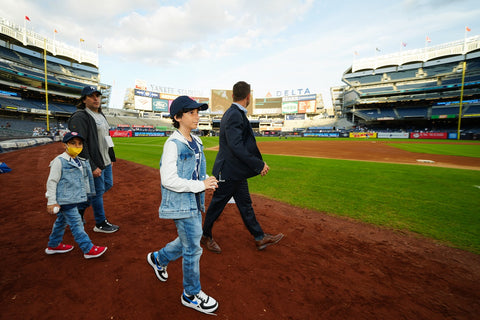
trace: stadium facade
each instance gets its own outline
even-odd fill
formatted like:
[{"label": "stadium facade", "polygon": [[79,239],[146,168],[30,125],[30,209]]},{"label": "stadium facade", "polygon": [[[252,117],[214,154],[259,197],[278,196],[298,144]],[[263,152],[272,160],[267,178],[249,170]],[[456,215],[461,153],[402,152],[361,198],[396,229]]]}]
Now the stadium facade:
[{"label": "stadium facade", "polygon": [[456,130],[459,119],[463,131],[477,132],[480,128],[480,35],[462,40],[416,50],[402,51],[392,54],[354,61],[351,67],[344,72],[342,80],[346,85],[343,89],[343,94],[339,101],[343,105],[342,112],[348,120],[360,127],[364,126],[374,130],[398,129],[407,130]]},{"label": "stadium facade", "polygon": [[[51,128],[47,129],[62,127],[76,107],[82,88],[88,85],[97,86],[102,92],[102,108],[108,107],[110,97],[111,87],[100,82],[97,53],[71,46],[51,38],[45,37],[26,28],[12,23],[0,17],[0,115],[3,122],[14,122],[21,128],[36,126],[45,128],[47,122]],[[48,91],[48,99],[45,98]]]},{"label": "stadium facade", "polygon": [[[310,127],[321,128],[333,128],[338,119],[330,118],[325,109],[322,94],[311,93],[307,88],[298,94],[293,92],[279,97],[254,98],[247,108],[247,115],[256,133],[266,135],[298,134]],[[210,107],[207,111],[202,112],[199,127],[202,134],[218,134],[221,115],[232,105],[232,90],[212,89],[208,97],[202,97],[200,93],[193,90],[177,89],[149,84],[141,80],[136,80],[134,88],[127,89],[124,104],[124,110],[137,111],[145,119],[152,118],[162,121],[170,121],[168,112],[171,102],[180,95],[188,95],[197,101],[208,103]],[[251,95],[255,96],[254,87]],[[351,126],[348,122],[343,126]]]},{"label": "stadium facade", "polygon": [[[472,132],[478,138],[480,131],[480,35],[458,41],[421,49],[404,51],[365,59],[358,59],[343,73],[342,80],[346,85],[331,88],[333,114],[327,114],[322,95],[305,90],[274,97],[254,98],[248,109],[248,116],[255,132],[265,135],[345,136],[345,132],[353,128],[363,130],[412,132],[420,130],[437,131],[455,131],[461,120],[463,132]],[[173,129],[168,111],[171,103],[178,95],[188,95],[200,102],[207,102],[211,108],[201,114],[199,130],[202,134],[214,134],[218,132],[221,117],[232,102],[232,90],[212,89],[207,96],[194,90],[172,88],[153,85],[149,86],[143,81],[135,81],[135,87],[127,89],[123,109],[108,109],[111,87],[101,82],[97,53],[69,45],[44,36],[0,18],[0,125],[0,136],[31,134],[34,127],[65,128],[65,123],[73,112],[83,87],[87,85],[97,86],[102,92],[102,106],[114,136],[167,136]],[[15,126],[25,130],[14,131]],[[4,131],[5,123],[10,128]]]}]

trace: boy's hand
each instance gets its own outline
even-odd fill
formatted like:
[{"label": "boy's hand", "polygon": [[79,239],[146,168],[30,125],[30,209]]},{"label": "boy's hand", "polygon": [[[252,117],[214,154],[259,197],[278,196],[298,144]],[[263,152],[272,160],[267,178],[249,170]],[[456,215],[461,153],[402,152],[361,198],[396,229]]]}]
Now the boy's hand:
[{"label": "boy's hand", "polygon": [[47,212],[50,214],[54,215],[58,213],[60,209],[60,206],[58,204],[54,204],[52,205],[47,205]]},{"label": "boy's hand", "polygon": [[216,190],[214,189],[218,188],[218,182],[214,175],[207,178],[207,179],[203,181],[205,185],[205,189],[211,189]]}]

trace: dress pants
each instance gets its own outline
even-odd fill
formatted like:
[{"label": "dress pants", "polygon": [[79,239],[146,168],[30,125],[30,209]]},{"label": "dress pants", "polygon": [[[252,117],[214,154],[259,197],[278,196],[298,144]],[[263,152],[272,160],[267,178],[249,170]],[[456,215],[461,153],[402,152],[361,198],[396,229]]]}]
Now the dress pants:
[{"label": "dress pants", "polygon": [[228,180],[218,183],[219,187],[215,191],[206,213],[203,228],[203,235],[212,239],[212,229],[213,225],[222,212],[229,200],[233,197],[240,212],[243,221],[248,230],[256,240],[262,240],[264,233],[256,218],[252,205],[252,201],[249,192],[247,179],[243,180]]}]

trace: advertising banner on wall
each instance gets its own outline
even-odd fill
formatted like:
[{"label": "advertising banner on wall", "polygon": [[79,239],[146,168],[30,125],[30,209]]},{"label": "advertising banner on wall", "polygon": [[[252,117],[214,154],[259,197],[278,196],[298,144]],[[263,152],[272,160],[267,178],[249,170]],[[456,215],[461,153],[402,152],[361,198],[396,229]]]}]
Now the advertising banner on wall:
[{"label": "advertising banner on wall", "polygon": [[412,132],[414,133],[410,133],[410,138],[413,139],[447,139],[447,132]]},{"label": "advertising banner on wall", "polygon": [[298,111],[298,101],[289,101],[285,102],[282,102],[282,113],[286,114],[289,113],[297,113]]},{"label": "advertising banner on wall", "polygon": [[349,137],[352,138],[377,138],[377,133],[375,132],[350,132]]},{"label": "advertising banner on wall", "polygon": [[132,131],[130,130],[110,130],[110,136],[113,137],[132,137]]},{"label": "advertising banner on wall", "polygon": [[405,132],[379,132],[377,137],[379,138],[394,139],[408,139],[409,137],[409,133]]},{"label": "advertising banner on wall", "polygon": [[160,93],[156,92],[149,91],[136,89],[135,90],[134,92],[136,96],[142,96],[147,97],[158,98],[160,97]]},{"label": "advertising banner on wall", "polygon": [[306,115],[304,114],[288,114],[286,115],[285,116],[285,120],[304,120],[306,119]]},{"label": "advertising banner on wall", "polygon": [[148,97],[140,96],[136,95],[134,96],[135,108],[137,110],[141,110],[152,111],[152,98]]},{"label": "advertising banner on wall", "polygon": [[302,134],[304,135],[302,136],[307,137],[338,137],[341,135],[337,132],[306,132]]},{"label": "advertising banner on wall", "polygon": [[315,113],[316,111],[316,100],[310,100],[306,101],[299,101],[299,113]]},{"label": "advertising banner on wall", "polygon": [[166,136],[166,132],[154,132],[138,131],[134,131],[133,135],[136,137],[164,137]]},{"label": "advertising banner on wall", "polygon": [[211,91],[211,95],[212,99],[209,108],[212,112],[225,112],[231,105],[233,101],[232,96],[232,90],[218,90],[212,89]]},{"label": "advertising banner on wall", "polygon": [[170,111],[169,110],[169,101],[164,99],[162,99],[152,98],[152,107],[153,111],[166,112]]},{"label": "advertising banner on wall", "polygon": [[309,95],[295,96],[291,96],[283,97],[282,102],[282,113],[316,113],[316,94],[311,94]]},{"label": "advertising banner on wall", "polygon": [[146,90],[147,88],[147,82],[145,80],[137,79],[135,81],[135,88],[137,89]]}]

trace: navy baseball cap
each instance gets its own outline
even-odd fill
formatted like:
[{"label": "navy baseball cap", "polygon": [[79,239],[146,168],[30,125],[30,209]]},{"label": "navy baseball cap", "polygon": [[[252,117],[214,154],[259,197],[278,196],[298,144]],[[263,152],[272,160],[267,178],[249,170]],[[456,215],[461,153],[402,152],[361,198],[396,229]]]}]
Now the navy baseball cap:
[{"label": "navy baseball cap", "polygon": [[64,135],[63,139],[63,143],[67,143],[69,141],[74,138],[79,138],[83,141],[85,140],[79,133],[75,132],[68,132]]},{"label": "navy baseball cap", "polygon": [[172,119],[177,113],[178,113],[183,110],[190,110],[195,109],[204,110],[208,109],[208,104],[204,103],[199,103],[187,96],[180,96],[173,100],[173,101],[170,107],[170,115]]},{"label": "navy baseball cap", "polygon": [[82,97],[91,95],[92,94],[96,92],[97,92],[101,95],[102,93],[98,90],[96,86],[90,85],[92,86],[87,86],[83,88],[82,93],[81,92]]}]

